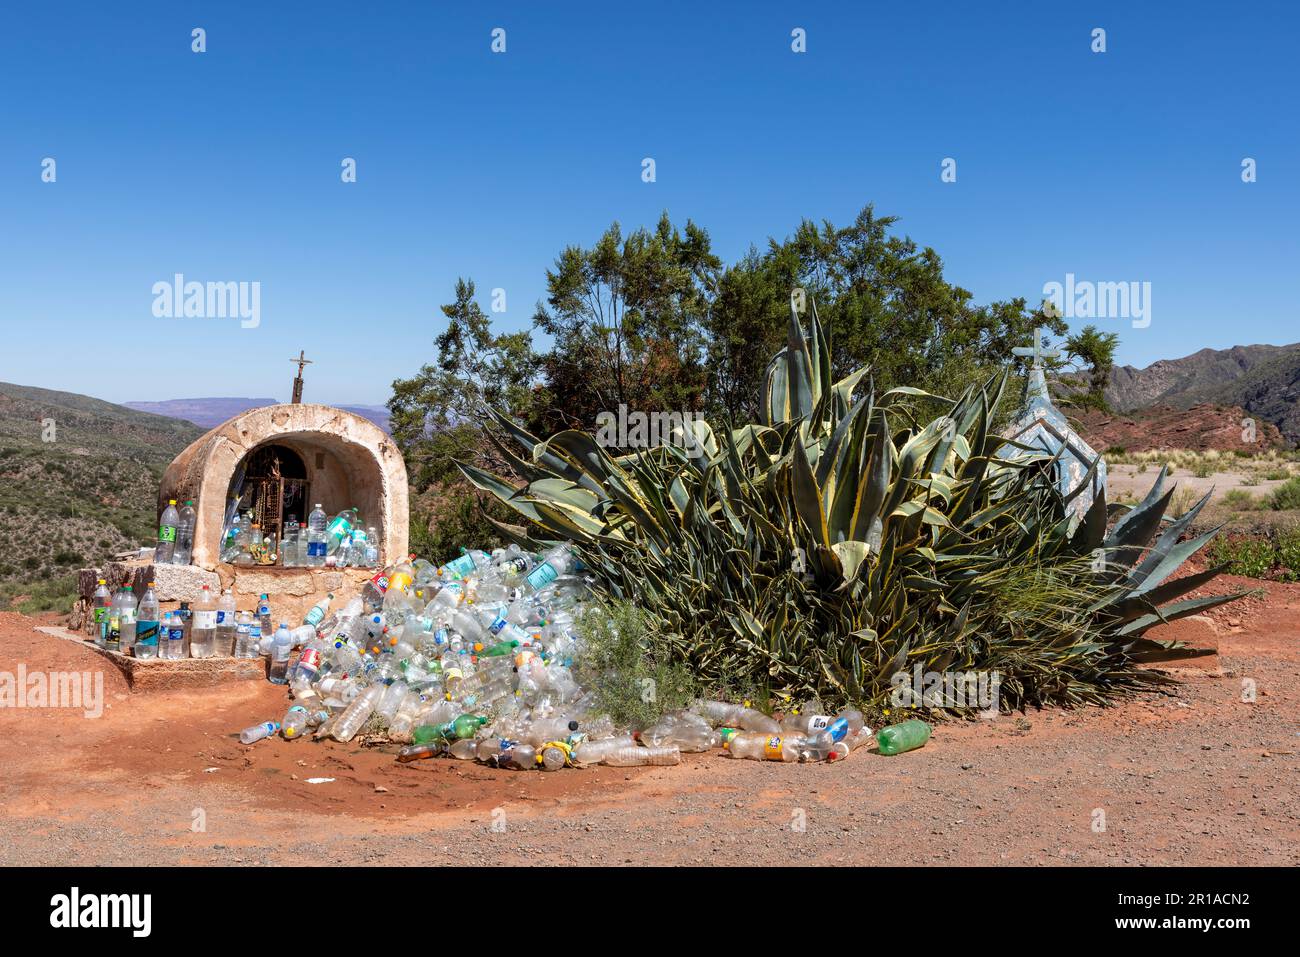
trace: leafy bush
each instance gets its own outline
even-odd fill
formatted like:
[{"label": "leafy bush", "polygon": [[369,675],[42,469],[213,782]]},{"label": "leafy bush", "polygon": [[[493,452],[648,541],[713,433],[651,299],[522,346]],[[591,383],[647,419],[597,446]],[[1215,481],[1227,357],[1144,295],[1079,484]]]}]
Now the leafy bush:
[{"label": "leafy bush", "polygon": [[1242,536],[1217,540],[1207,549],[1207,557],[1215,564],[1227,564],[1230,573],[1247,577],[1263,578],[1273,569],[1276,561],[1276,553],[1273,543],[1266,537]]},{"label": "leafy bush", "polygon": [[1292,580],[1300,579],[1300,525],[1293,525],[1279,532],[1277,541],[1276,554],[1276,563],[1281,568],[1286,569],[1287,573],[1286,577]]},{"label": "leafy bush", "polygon": [[1224,505],[1234,511],[1249,511],[1259,509],[1263,503],[1260,498],[1237,487],[1225,493],[1222,500]]},{"label": "leafy bush", "polygon": [[1275,489],[1272,496],[1271,503],[1272,508],[1276,510],[1283,510],[1300,509],[1300,475],[1290,479]]},{"label": "leafy bush", "polygon": [[597,708],[607,713],[620,725],[643,728],[653,724],[663,712],[686,707],[696,695],[696,685],[690,670],[681,663],[669,661],[668,649],[658,644],[651,618],[629,601],[590,605],[578,619],[577,629],[582,638],[581,650],[573,665],[578,676],[595,695]]},{"label": "leafy bush", "polygon": [[760,404],[762,422],[717,432],[698,419],[659,447],[612,456],[587,433],[569,429],[541,442],[507,417],[494,413],[495,424],[524,452],[511,460],[525,484],[517,486],[473,465],[460,464],[465,476],[531,521],[529,529],[501,529],[532,550],[558,540],[572,541],[609,592],[647,611],[667,660],[688,666],[705,684],[747,683],[775,694],[872,704],[886,699],[891,675],[920,664],[926,670],[999,670],[1005,707],[1097,702],[1162,680],[1134,665],[1144,654],[1168,648],[1141,636],[1150,627],[1231,601],[1243,593],[1177,600],[1213,578],[1218,569],[1175,579],[1173,575],[1215,532],[1182,541],[1208,496],[1157,535],[1172,496],[1163,470],[1150,493],[1109,527],[1104,495],[1076,523],[1046,471],[1046,457],[1009,446],[990,426],[990,411],[1003,403],[1006,374],[950,400],[908,386],[877,393],[866,368],[832,382],[830,353],[814,308],[811,334],[805,338],[793,309],[787,345],[769,365]]}]

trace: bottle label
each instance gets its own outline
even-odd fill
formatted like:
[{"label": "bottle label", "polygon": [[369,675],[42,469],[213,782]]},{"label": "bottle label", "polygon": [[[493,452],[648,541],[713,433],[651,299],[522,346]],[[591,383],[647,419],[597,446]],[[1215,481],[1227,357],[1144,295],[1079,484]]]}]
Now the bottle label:
[{"label": "bottle label", "polygon": [[172,626],[168,632],[168,641],[179,642],[183,641],[184,635],[184,629],[180,626]]},{"label": "bottle label", "polygon": [[832,716],[818,715],[807,719],[809,731],[819,731],[827,728],[834,718]]},{"label": "bottle label", "polygon": [[136,631],[136,643],[142,645],[151,646],[158,644],[159,634],[159,622],[155,620],[142,620],[137,622]]},{"label": "bottle label", "polygon": [[395,588],[400,591],[405,592],[412,583],[413,579],[411,575],[403,572],[400,572],[390,577],[389,588],[391,589]]},{"label": "bottle label", "polygon": [[197,629],[211,629],[215,628],[217,621],[217,611],[210,611],[199,610],[194,612],[192,628]]},{"label": "bottle label", "polygon": [[226,612],[219,609],[216,613],[216,623],[219,625],[224,625],[226,618]]},{"label": "bottle label", "polygon": [[108,609],[106,606],[94,607],[93,621],[97,624],[102,624],[107,621],[108,615]]},{"label": "bottle label", "polygon": [[308,557],[324,557],[326,554],[326,543],[322,541],[318,542],[308,542]]},{"label": "bottle label", "polygon": [[304,623],[314,627],[323,619],[325,611],[321,606],[317,605],[312,607],[304,618]]},{"label": "bottle label", "polygon": [[389,580],[386,573],[382,572],[372,578],[371,583],[380,594],[385,594],[389,586]]},{"label": "bottle label", "polygon": [[498,635],[507,624],[507,620],[503,614],[499,614],[490,625],[488,630],[494,635]]},{"label": "bottle label", "polygon": [[764,744],[764,758],[770,760],[781,760],[783,752],[783,740],[781,736],[772,736],[767,738]]},{"label": "bottle label", "polygon": [[458,577],[465,577],[474,571],[475,565],[472,557],[467,553],[451,561],[446,564],[445,569]]},{"label": "bottle label", "polygon": [[175,542],[177,530],[175,526],[167,525],[160,525],[159,529],[158,538],[159,542]]},{"label": "bottle label", "polygon": [[531,588],[535,590],[539,590],[551,582],[558,578],[558,571],[548,562],[544,562],[530,573],[527,577],[527,581]]},{"label": "bottle label", "polygon": [[321,653],[318,649],[312,648],[305,648],[298,659],[298,664],[311,670],[319,670],[321,658]]}]

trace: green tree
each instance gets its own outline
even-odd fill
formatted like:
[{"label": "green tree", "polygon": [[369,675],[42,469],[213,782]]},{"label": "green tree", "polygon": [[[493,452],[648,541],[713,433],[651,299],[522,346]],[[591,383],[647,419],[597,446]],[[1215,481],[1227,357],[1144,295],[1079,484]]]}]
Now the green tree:
[{"label": "green tree", "polygon": [[634,410],[696,410],[704,388],[705,322],[721,263],[711,250],[708,233],[690,221],[680,231],[664,213],[654,230],[638,229],[625,236],[615,222],[590,249],[568,246],[547,273],[548,299],[538,306],[534,326],[551,337],[554,345],[541,359],[542,376],[552,398],[547,414],[550,428],[592,428],[597,414],[623,404]]},{"label": "green tree", "polygon": [[1118,334],[1111,332],[1102,333],[1091,323],[1078,332],[1069,336],[1066,341],[1067,356],[1074,362],[1077,368],[1087,367],[1088,386],[1087,391],[1070,396],[1070,400],[1076,404],[1106,411],[1108,407],[1104,393],[1109,384],[1114,365],[1114,355],[1119,342]]},{"label": "green tree", "polygon": [[751,417],[767,359],[784,339],[792,287],[803,288],[805,300],[815,300],[823,324],[829,331],[833,373],[838,376],[868,364],[877,383],[914,386],[945,394],[958,394],[966,385],[996,373],[1011,356],[1011,348],[1027,341],[1038,324],[1064,335],[1067,326],[1059,317],[1028,309],[1024,298],[981,305],[972,303],[972,293],[945,280],[942,260],[934,250],[890,233],[895,217],[879,217],[868,204],[848,227],[805,220],[786,241],[769,240],[766,254],[754,250],[721,276],[718,295],[709,316],[710,381],[709,408],[737,418]]},{"label": "green tree", "polygon": [[454,301],[441,307],[448,326],[435,339],[436,362],[424,365],[413,378],[394,380],[389,402],[390,430],[405,459],[413,492],[411,544],[423,555],[451,554],[459,543],[476,546],[489,542],[494,532],[483,516],[491,513],[504,518],[506,513],[488,502],[466,482],[453,463],[458,459],[496,470],[509,470],[483,427],[487,407],[510,411],[511,415],[528,423],[532,409],[548,404],[544,392],[535,385],[539,361],[527,331],[494,334],[490,318],[476,302],[474,282],[461,278],[456,285]]}]

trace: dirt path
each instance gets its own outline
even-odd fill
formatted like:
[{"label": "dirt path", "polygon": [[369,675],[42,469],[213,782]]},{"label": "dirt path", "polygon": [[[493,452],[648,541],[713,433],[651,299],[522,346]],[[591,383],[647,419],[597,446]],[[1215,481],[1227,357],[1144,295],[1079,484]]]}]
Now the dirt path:
[{"label": "dirt path", "polygon": [[[1269,585],[1269,599],[1219,610],[1214,621],[1221,653],[1184,672],[1175,693],[1075,713],[1051,711],[941,727],[924,750],[891,759],[861,752],[837,765],[788,765],[730,760],[719,752],[692,756],[679,768],[570,770],[553,774],[510,772],[446,760],[400,767],[388,753],[335,743],[266,741],[245,748],[236,731],[284,713],[284,689],[255,681],[199,692],[135,695],[93,652],[34,631],[32,619],[0,613],[0,672],[103,670],[105,713],[94,720],[69,709],[0,708],[0,864],[620,863],[651,864],[1300,864],[1300,586]],[[1242,702],[1243,678],[1256,682],[1258,701]]]}]

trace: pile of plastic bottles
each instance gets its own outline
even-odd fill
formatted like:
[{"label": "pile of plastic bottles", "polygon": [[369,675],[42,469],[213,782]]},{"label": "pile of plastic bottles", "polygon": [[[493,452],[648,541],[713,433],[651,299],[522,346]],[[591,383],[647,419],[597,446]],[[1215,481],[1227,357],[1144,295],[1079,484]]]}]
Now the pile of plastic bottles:
[{"label": "pile of plastic bottles", "polygon": [[[251,509],[240,515],[238,499],[232,499],[224,525],[220,556],[222,561],[237,565],[279,565],[285,567],[378,567],[380,548],[379,533],[373,525],[367,525],[356,507],[347,508],[332,516],[328,515],[319,503],[315,505],[305,525],[300,524],[296,515],[289,515],[283,525],[283,537],[277,541],[275,532],[261,529]],[[163,537],[168,529],[165,516],[160,530],[158,555],[164,551]]]},{"label": "pile of plastic bottles", "polygon": [[929,726],[917,721],[883,730],[878,741],[856,709],[826,716],[814,701],[778,719],[743,705],[701,700],[686,710],[664,714],[651,728],[621,728],[597,706],[595,694],[580,686],[572,666],[582,655],[582,640],[574,625],[590,592],[579,561],[567,545],[562,545],[538,556],[514,546],[489,553],[474,549],[440,567],[413,556],[377,573],[356,597],[327,615],[328,598],[313,608],[302,626],[291,630],[285,623],[263,641],[271,658],[270,680],[288,684],[294,701],[283,718],[246,729],[240,736],[246,745],[278,733],[290,740],[309,736],[347,742],[362,734],[406,745],[396,758],[403,763],[441,756],[485,762],[502,768],[550,770],[597,763],[622,767],[679,764],[682,753],[724,748],[732,757],[776,761],[832,761],[874,741],[884,754],[919,747],[929,737]]}]

